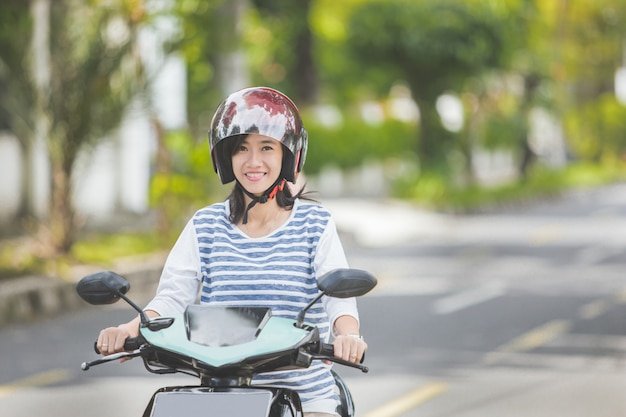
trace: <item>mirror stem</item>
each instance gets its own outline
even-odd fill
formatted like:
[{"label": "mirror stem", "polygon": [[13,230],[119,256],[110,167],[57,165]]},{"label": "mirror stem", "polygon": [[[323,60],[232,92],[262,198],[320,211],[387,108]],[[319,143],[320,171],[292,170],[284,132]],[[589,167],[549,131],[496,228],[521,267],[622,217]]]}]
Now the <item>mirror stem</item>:
[{"label": "mirror stem", "polygon": [[117,291],[118,296],[128,303],[130,305],[138,312],[140,317],[141,323],[143,325],[148,324],[149,320],[147,316],[143,310],[121,292]]},{"label": "mirror stem", "polygon": [[304,321],[306,313],[311,307],[325,295],[322,291],[317,297],[308,304],[305,308],[301,310],[297,317],[297,321],[296,326],[298,328],[303,328]]}]

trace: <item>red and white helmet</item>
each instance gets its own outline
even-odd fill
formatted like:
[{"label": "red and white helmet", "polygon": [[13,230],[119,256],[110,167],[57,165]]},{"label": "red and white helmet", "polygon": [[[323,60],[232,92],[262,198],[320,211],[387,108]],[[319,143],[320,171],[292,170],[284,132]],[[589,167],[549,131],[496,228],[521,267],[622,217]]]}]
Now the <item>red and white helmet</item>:
[{"label": "red and white helmet", "polygon": [[284,149],[281,177],[288,181],[295,183],[297,173],[301,171],[305,161],[308,142],[307,132],[303,125],[298,109],[290,99],[279,91],[265,87],[253,87],[240,90],[233,93],[220,103],[212,120],[209,132],[209,144],[214,168],[223,184],[229,183],[235,179],[231,160],[234,143],[232,139],[247,134],[255,133],[275,139],[283,145]]}]

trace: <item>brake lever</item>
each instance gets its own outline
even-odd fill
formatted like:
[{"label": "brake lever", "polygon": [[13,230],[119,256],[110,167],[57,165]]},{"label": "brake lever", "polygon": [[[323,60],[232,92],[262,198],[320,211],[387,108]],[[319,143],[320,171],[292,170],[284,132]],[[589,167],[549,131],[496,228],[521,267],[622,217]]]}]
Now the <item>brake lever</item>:
[{"label": "brake lever", "polygon": [[325,360],[361,370],[364,374],[369,372],[369,367],[361,364],[356,364],[333,356],[323,355],[312,355],[312,358],[316,360]]},{"label": "brake lever", "polygon": [[101,364],[110,362],[118,359],[127,358],[133,358],[141,355],[141,349],[137,349],[131,352],[121,352],[105,356],[105,357],[97,359],[92,361],[84,362],[81,364],[81,368],[84,372],[88,370],[93,366],[99,365]]}]

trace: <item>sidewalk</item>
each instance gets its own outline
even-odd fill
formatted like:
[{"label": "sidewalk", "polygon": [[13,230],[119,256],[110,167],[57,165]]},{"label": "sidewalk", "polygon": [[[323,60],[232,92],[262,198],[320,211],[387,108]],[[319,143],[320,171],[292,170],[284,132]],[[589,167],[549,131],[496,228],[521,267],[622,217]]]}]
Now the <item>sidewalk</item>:
[{"label": "sidewalk", "polygon": [[449,221],[446,216],[420,209],[409,203],[396,200],[348,199],[332,199],[328,200],[322,200],[322,204],[332,213],[340,233],[350,235],[358,245],[366,247],[382,247],[416,241],[440,236],[449,229]]}]

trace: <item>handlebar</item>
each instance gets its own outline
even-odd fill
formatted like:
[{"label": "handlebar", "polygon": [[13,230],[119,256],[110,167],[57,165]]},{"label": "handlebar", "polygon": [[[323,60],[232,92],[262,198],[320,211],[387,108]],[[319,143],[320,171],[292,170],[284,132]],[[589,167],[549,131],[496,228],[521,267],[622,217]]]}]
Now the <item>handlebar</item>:
[{"label": "handlebar", "polygon": [[[128,352],[129,351],[133,351],[139,348],[144,342],[143,338],[139,337],[129,337],[131,338],[127,338],[124,344],[124,350]],[[97,347],[97,342],[98,341],[94,342],[94,350],[97,354],[101,354],[101,353]]]},{"label": "handlebar", "polygon": [[[133,337],[126,340],[124,346],[124,352],[108,355],[102,358],[87,362],[83,362],[81,365],[81,369],[85,371],[91,368],[90,367],[104,363],[110,362],[118,359],[127,358],[132,358],[138,356],[140,356],[141,352],[140,348],[144,341],[141,337]],[[102,354],[97,347],[97,340],[94,344],[94,351],[98,354]]]},{"label": "handlebar", "polygon": [[[334,356],[334,348],[333,344],[320,342],[313,342],[304,349],[311,355],[312,359],[331,361],[342,365],[359,369],[364,373],[369,372],[369,368],[363,365],[364,355],[359,364],[343,360]],[[87,362],[81,363],[81,369],[85,371],[96,365],[113,361],[119,359],[136,357],[142,355],[142,346],[146,341],[140,336],[129,338],[125,341],[124,348],[124,352],[108,355],[102,358]],[[99,354],[102,354],[97,347],[97,342],[94,342],[94,351]]]},{"label": "handlebar", "polygon": [[311,345],[310,353],[312,353],[314,359],[325,360],[331,361],[342,365],[351,367],[359,369],[364,373],[368,373],[370,369],[366,366],[362,365],[365,355],[361,359],[360,363],[358,364],[341,359],[334,356],[334,345],[328,343],[316,342]]}]

